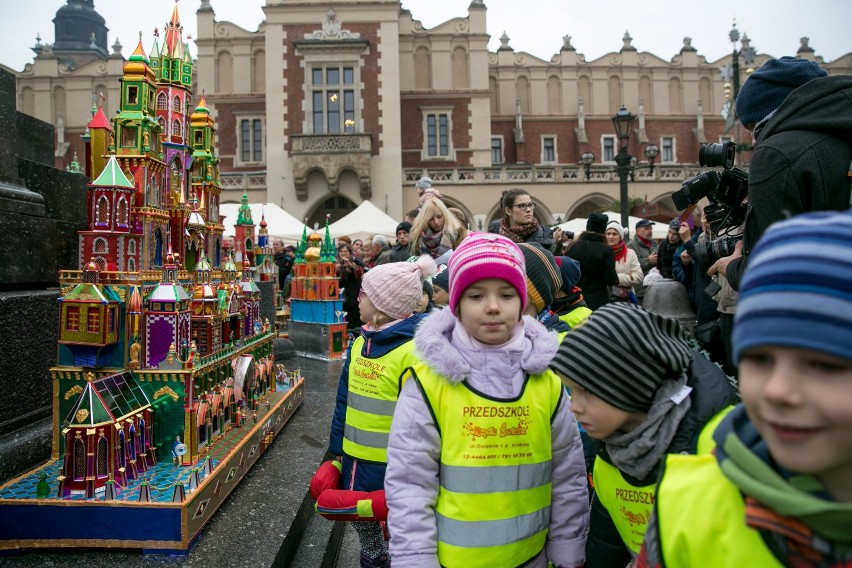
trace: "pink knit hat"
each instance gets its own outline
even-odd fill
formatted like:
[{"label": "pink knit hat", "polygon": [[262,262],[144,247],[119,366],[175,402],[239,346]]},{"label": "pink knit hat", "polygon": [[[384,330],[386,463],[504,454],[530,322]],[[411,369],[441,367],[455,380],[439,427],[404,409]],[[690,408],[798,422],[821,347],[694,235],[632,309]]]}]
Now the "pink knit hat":
[{"label": "pink knit hat", "polygon": [[399,262],[379,265],[367,271],[362,278],[361,288],[376,309],[396,320],[405,318],[412,314],[421,298],[422,292],[422,283],[425,277],[435,275],[437,270],[434,260],[428,255],[424,255],[414,262]]},{"label": "pink knit hat", "polygon": [[505,280],[516,289],[521,299],[521,311],[525,310],[527,303],[526,270],[524,257],[517,245],[507,238],[497,234],[470,232],[453,253],[448,264],[450,294],[449,307],[453,313],[457,315],[457,307],[463,293],[466,289],[477,281],[493,278]]}]

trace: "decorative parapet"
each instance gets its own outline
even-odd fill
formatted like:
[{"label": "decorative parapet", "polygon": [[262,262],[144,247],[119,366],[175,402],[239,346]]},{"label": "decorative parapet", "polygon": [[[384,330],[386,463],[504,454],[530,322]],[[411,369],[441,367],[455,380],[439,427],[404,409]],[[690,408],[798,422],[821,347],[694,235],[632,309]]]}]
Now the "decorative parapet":
[{"label": "decorative parapet", "polygon": [[372,137],[368,134],[342,134],[340,135],[295,135],[291,136],[292,142],[292,149],[291,151],[294,155],[300,153],[339,153],[358,152],[358,151],[370,153],[372,149]]},{"label": "decorative parapet", "polygon": [[[505,184],[521,183],[530,184],[577,183],[611,183],[619,181],[615,166],[602,165],[592,166],[590,172],[590,180],[586,180],[582,166],[566,164],[553,166],[520,166],[512,165],[481,168],[431,169],[404,169],[404,185],[412,185],[423,176],[429,176],[437,187],[442,184],[462,185]],[[634,170],[634,182],[682,181],[693,177],[706,170],[692,165],[673,165],[655,166],[653,173],[643,163],[641,169]]]},{"label": "decorative parapet", "polygon": [[372,136],[368,134],[341,134],[339,135],[291,135],[294,182],[297,200],[304,201],[308,199],[308,176],[313,171],[321,171],[328,182],[329,191],[336,193],[339,189],[339,177],[345,171],[352,171],[358,176],[360,188],[360,196],[363,200],[372,198],[371,183],[371,174]]},{"label": "decorative parapet", "polygon": [[236,172],[220,173],[220,185],[223,192],[231,191],[238,192],[244,192],[248,190],[266,190],[267,184],[266,171],[256,171],[252,172]]}]

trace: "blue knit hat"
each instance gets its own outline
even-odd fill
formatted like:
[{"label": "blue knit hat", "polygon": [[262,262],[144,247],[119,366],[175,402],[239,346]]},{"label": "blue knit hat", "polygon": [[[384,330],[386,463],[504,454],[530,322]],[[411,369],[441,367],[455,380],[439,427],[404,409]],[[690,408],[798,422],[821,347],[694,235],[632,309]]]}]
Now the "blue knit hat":
[{"label": "blue knit hat", "polygon": [[749,258],[749,264],[740,287],[733,336],[734,356],[737,361],[747,349],[759,346],[773,345],[815,350],[852,362],[852,210],[844,212],[820,212],[804,214],[770,226]]},{"label": "blue knit hat", "polygon": [[756,124],[778,108],[792,91],[811,80],[827,76],[827,72],[822,69],[816,62],[789,56],[785,56],[778,59],[770,59],[748,77],[739,92],[736,99],[736,114],[742,124],[747,125]]},{"label": "blue knit hat", "polygon": [[555,256],[554,259],[560,269],[563,283],[561,289],[569,294],[581,279],[581,270],[579,262],[567,256]]}]

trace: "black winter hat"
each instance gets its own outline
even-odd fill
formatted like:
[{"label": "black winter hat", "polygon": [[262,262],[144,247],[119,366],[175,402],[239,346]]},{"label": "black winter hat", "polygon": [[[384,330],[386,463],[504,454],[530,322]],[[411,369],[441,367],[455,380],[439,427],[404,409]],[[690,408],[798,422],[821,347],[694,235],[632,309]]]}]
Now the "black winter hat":
[{"label": "black winter hat", "polygon": [[410,232],[412,228],[412,224],[406,221],[402,221],[397,227],[395,233],[397,236],[400,231]]},{"label": "black winter hat", "polygon": [[610,303],[593,312],[582,325],[567,334],[550,365],[552,370],[582,386],[609,404],[628,412],[647,412],[664,380],[680,378],[687,370],[691,360],[691,350],[679,322],[626,303]]},{"label": "black winter hat", "polygon": [[814,79],[828,76],[827,72],[820,67],[818,63],[795,57],[785,56],[778,59],[770,59],[748,77],[736,97],[736,114],[743,125],[757,124],[778,108],[792,91]]},{"label": "black winter hat", "polygon": [[608,215],[597,212],[592,212],[587,219],[586,227],[586,231],[604,234],[606,230],[606,226],[609,221]]},{"label": "black winter hat", "polygon": [[449,294],[449,272],[446,268],[432,278],[432,282],[433,286],[438,286]]}]

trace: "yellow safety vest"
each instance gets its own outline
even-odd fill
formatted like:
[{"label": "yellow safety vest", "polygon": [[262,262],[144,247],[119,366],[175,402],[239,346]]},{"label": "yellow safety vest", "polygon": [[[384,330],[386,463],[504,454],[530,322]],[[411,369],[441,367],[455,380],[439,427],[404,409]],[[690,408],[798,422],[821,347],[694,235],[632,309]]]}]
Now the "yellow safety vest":
[{"label": "yellow safety vest", "polygon": [[586,307],[581,306],[573,310],[567,314],[561,315],[559,316],[560,320],[570,325],[572,329],[577,326],[592,314],[592,310]]},{"label": "yellow safety vest", "polygon": [[705,566],[717,568],[751,566],[763,568],[773,568],[783,566],[768,549],[758,531],[746,525],[744,499],[739,489],[726,478],[719,468],[716,458],[711,455],[672,455],[667,456],[664,474],[658,487],[656,511],[663,565],[668,567]]},{"label": "yellow safety vest", "polygon": [[[593,471],[593,480],[596,497],[609,514],[625,545],[635,554],[639,553],[655,503],[655,483],[642,486],[635,486],[625,480],[621,472],[613,465],[598,457],[595,461]],[[711,419],[705,426],[699,436],[696,454],[709,454],[715,446],[712,437],[713,432],[724,417],[733,407],[727,407]]]},{"label": "yellow safety vest", "polygon": [[404,370],[419,361],[414,355],[414,342],[410,340],[402,344],[383,356],[375,358],[366,358],[361,354],[365,339],[359,336],[354,342],[350,354],[348,374],[348,391],[343,443],[343,452],[352,458],[380,463],[387,463],[387,447],[391,424],[397,400],[406,377],[401,376]]},{"label": "yellow safety vest", "polygon": [[420,364],[414,375],[435,420],[441,439],[440,487],[435,508],[438,532],[438,560],[443,567],[471,567],[520,566],[540,554],[544,547],[550,521],[551,487],[551,423],[564,389],[558,377],[550,371],[528,377],[520,397],[512,400],[495,400],[475,391],[465,383],[453,384]]}]

